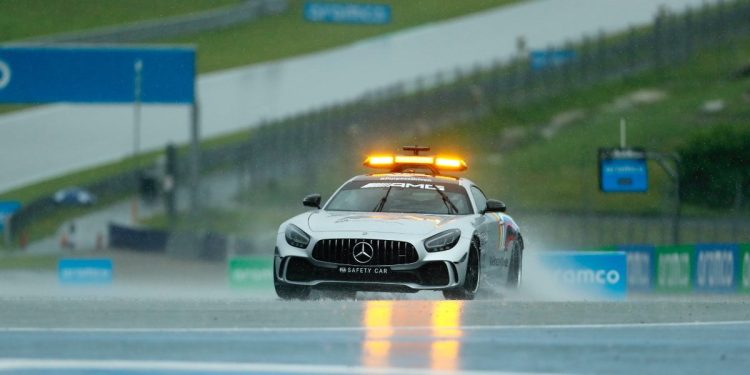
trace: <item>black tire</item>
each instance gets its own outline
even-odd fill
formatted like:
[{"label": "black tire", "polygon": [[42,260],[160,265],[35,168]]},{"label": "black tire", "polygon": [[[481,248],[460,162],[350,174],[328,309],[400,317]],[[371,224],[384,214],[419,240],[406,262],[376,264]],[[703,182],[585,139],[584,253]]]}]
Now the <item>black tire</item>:
[{"label": "black tire", "polygon": [[508,271],[508,276],[506,282],[506,287],[513,289],[518,288],[520,285],[522,277],[522,247],[518,241],[514,241],[512,247],[511,258]]},{"label": "black tire", "polygon": [[276,293],[278,297],[284,300],[305,300],[309,298],[311,292],[311,288],[306,286],[295,285],[286,283],[278,279],[276,271],[276,258],[274,261],[274,285]]},{"label": "black tire", "polygon": [[479,249],[475,242],[473,242],[469,250],[465,280],[463,285],[453,289],[448,289],[443,291],[444,298],[450,300],[473,300],[475,297],[479,289],[480,274],[481,270]]},{"label": "black tire", "polygon": [[276,293],[279,298],[286,300],[305,300],[309,298],[311,290],[309,287],[289,284],[278,282],[274,284]]}]

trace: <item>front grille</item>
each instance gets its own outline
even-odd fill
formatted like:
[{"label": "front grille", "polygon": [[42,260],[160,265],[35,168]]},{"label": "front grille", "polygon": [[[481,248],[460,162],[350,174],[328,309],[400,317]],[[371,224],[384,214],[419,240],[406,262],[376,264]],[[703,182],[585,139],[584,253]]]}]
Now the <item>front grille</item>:
[{"label": "front grille", "polygon": [[[410,242],[387,240],[345,238],[347,239],[326,239],[318,241],[315,245],[312,254],[313,259],[320,261],[339,264],[376,266],[381,265],[398,265],[414,263],[419,259],[418,254],[414,246]],[[373,249],[373,258],[368,262],[363,264],[358,262],[354,259],[353,247],[360,242],[364,242],[370,244]]]}]

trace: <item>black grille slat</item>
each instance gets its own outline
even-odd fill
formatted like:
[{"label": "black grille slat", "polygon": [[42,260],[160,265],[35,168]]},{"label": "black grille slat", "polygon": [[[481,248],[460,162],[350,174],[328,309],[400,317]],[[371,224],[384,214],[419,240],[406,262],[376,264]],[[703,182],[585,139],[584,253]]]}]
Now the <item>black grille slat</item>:
[{"label": "black grille slat", "polygon": [[[317,242],[313,249],[312,255],[313,259],[320,261],[339,264],[354,265],[376,266],[385,265],[397,265],[414,263],[419,259],[418,254],[414,246],[408,242],[401,241],[374,239],[340,238],[338,239],[324,239]],[[352,252],[353,246],[360,242],[364,242],[369,244],[373,247],[374,255],[370,262],[362,264],[355,260]]]}]

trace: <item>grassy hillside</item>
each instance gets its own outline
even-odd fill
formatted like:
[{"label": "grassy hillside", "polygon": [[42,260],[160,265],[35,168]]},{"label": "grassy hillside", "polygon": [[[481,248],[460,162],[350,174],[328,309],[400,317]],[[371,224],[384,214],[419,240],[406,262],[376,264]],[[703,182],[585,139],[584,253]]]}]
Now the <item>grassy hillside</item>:
[{"label": "grassy hillside", "polygon": [[[350,25],[309,23],[304,20],[302,11],[305,0],[289,0],[289,10],[283,14],[254,21],[228,28],[169,40],[152,41],[156,43],[184,43],[195,44],[198,48],[200,73],[299,55],[347,44],[363,39],[415,26],[473,13],[516,2],[522,0],[471,0],[455,1],[433,0],[408,1],[386,0],[377,2],[391,5],[393,22],[387,25]],[[240,0],[68,0],[0,0],[0,42],[9,41],[57,33],[71,32],[190,13],[233,4]],[[346,2],[367,2],[364,0],[350,0]]]},{"label": "grassy hillside", "polygon": [[[353,42],[357,40],[418,25],[476,12],[503,5],[517,2],[522,0],[470,0],[458,2],[445,2],[441,0],[403,1],[390,0],[381,2],[392,5],[393,23],[385,26],[312,24],[305,21],[302,16],[303,0],[290,0],[290,11],[285,14],[230,28],[169,41],[183,43],[194,43],[198,46],[200,71],[208,71],[291,56]],[[204,0],[165,0],[159,1],[127,0],[113,0],[105,2],[97,0],[63,0],[52,2],[40,0],[0,0],[0,41],[75,30],[179,14],[235,3],[239,0],[208,1]],[[132,160],[124,160],[48,180],[0,194],[0,198],[20,200],[26,202],[51,193],[65,186],[85,184],[129,168],[136,163]],[[0,113],[28,108],[22,105],[0,105]],[[230,135],[207,141],[208,145],[231,141],[234,137]],[[152,161],[157,153],[151,153],[143,158]]]},{"label": "grassy hillside", "polygon": [[[458,124],[435,137],[434,143],[438,145],[459,144],[464,150],[471,150],[472,168],[469,174],[490,193],[528,209],[569,209],[590,211],[649,213],[663,212],[669,203],[665,196],[673,187],[666,175],[655,162],[649,164],[650,191],[645,194],[603,194],[598,191],[597,166],[597,148],[619,146],[619,119],[627,119],[628,144],[659,152],[673,152],[694,134],[716,126],[748,127],[750,119],[750,78],[737,78],[735,72],[750,63],[750,40],[746,40],[736,48],[720,48],[702,55],[683,67],[647,73],[518,108],[501,108],[478,124]],[[539,129],[547,127],[555,119],[566,115],[575,119],[562,127],[557,134],[548,139],[540,135]],[[500,145],[509,133],[515,133],[517,148],[503,153]],[[712,113],[702,109],[707,102],[718,100],[725,104],[722,110]],[[705,208],[687,207],[687,213],[711,213]]]},{"label": "grassy hillside", "polygon": [[[284,14],[229,28],[187,37],[163,41],[170,42],[195,44],[199,50],[198,63],[199,71],[204,72],[284,58],[318,51],[351,43],[363,39],[415,26],[481,11],[515,2],[521,0],[464,0],[460,1],[426,0],[414,1],[392,0],[377,1],[378,3],[392,5],[392,23],[385,25],[354,25],[311,23],[304,20],[303,15],[304,0],[290,0],[290,9]],[[346,1],[349,2],[371,2],[364,0]]]},{"label": "grassy hillside", "polygon": [[22,39],[50,34],[85,30],[89,29],[190,13],[236,3],[240,0],[105,0],[0,0],[0,42]]},{"label": "grassy hillside", "polygon": [[[577,212],[592,212],[661,215],[670,212],[672,184],[657,163],[649,162],[650,191],[644,194],[605,194],[598,191],[597,164],[597,148],[619,146],[619,122],[622,117],[628,122],[628,145],[664,153],[673,152],[696,133],[718,126],[750,127],[750,78],[737,78],[734,73],[750,62],[750,38],[733,48],[718,47],[680,67],[645,73],[519,107],[498,107],[478,122],[469,121],[452,124],[425,138],[394,137],[392,144],[429,144],[436,150],[459,150],[467,158],[470,168],[464,175],[478,183],[490,197],[505,200],[513,213],[522,210],[569,210]],[[285,219],[306,209],[300,203],[304,193],[320,192],[326,199],[354,168],[359,173],[367,172],[356,159],[348,161],[352,165],[331,167],[311,183],[292,184],[294,177],[284,180],[284,185],[247,193],[237,210],[228,213],[212,212],[212,219],[205,224],[212,229],[246,235],[261,235],[276,228]],[[728,212],[683,204],[683,213],[688,216],[723,216]],[[548,128],[554,118],[570,117],[551,138],[544,138],[539,130]],[[721,100],[725,107],[720,111],[710,114],[702,109],[706,102]],[[155,224],[164,224],[162,220],[154,220]]]}]

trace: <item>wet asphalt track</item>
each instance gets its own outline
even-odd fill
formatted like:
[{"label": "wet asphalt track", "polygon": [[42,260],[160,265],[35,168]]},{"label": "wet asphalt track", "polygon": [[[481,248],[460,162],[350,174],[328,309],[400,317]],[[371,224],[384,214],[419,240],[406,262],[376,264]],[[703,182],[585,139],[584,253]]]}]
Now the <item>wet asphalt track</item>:
[{"label": "wet asphalt track", "polygon": [[686,297],[611,303],[591,302],[535,302],[498,299],[466,302],[434,300],[382,300],[286,302],[269,299],[191,299],[33,298],[8,298],[0,300],[0,371],[7,373],[79,374],[83,373],[158,374],[257,373],[418,373],[447,371],[480,372],[662,373],[747,373],[750,363],[750,299],[742,297]]}]

